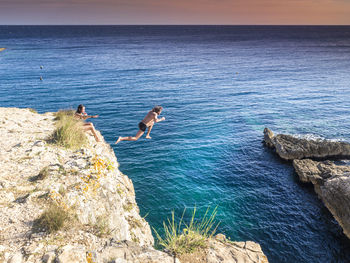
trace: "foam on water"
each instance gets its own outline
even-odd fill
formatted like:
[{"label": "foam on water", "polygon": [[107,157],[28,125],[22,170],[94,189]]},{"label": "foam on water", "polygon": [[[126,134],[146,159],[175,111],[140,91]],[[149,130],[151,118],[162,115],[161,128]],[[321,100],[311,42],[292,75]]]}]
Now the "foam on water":
[{"label": "foam on water", "polygon": [[299,139],[303,139],[317,141],[323,141],[338,142],[346,142],[346,140],[341,138],[332,139],[326,138],[320,135],[314,134],[288,134],[294,137]]}]

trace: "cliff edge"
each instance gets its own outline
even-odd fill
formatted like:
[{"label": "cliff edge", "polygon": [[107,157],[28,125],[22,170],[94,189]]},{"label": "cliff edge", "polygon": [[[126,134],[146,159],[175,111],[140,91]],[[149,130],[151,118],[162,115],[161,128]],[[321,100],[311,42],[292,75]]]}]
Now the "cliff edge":
[{"label": "cliff edge", "polygon": [[[116,262],[120,263],[139,262],[170,263],[179,261],[166,253],[153,249],[154,241],[149,224],[140,215],[136,202],[132,181],[119,171],[117,159],[111,147],[104,141],[97,143],[92,135],[88,135],[86,145],[78,150],[68,149],[49,143],[48,139],[55,129],[54,113],[39,114],[29,109],[7,108],[0,108],[0,167],[0,262],[13,263],[32,262],[89,263]],[[218,238],[211,240],[212,244],[206,254],[210,259],[204,262],[268,262],[259,245],[253,242],[229,242]],[[226,253],[228,259],[223,261],[218,257]],[[58,226],[61,219],[65,222],[62,226]]]}]

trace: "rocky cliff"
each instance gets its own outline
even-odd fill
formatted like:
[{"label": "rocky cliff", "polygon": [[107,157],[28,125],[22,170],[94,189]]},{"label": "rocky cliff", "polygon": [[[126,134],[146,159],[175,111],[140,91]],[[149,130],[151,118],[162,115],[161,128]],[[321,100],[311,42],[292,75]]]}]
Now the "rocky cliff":
[{"label": "rocky cliff", "polygon": [[350,166],[346,165],[338,165],[331,161],[314,161],[310,159],[305,159],[301,160],[294,160],[293,165],[302,182],[312,182],[313,185],[316,192],[325,205],[333,215],[343,229],[345,235],[350,239]]},{"label": "rocky cliff", "polygon": [[343,229],[345,235],[350,239],[350,166],[337,164],[333,161],[328,160],[322,161],[302,158],[322,158],[349,157],[350,149],[350,144],[344,142],[340,142],[323,140],[310,140],[297,138],[290,135],[284,135],[282,134],[274,135],[272,131],[265,127],[264,134],[264,140],[267,146],[275,149],[277,154],[282,158],[288,160],[293,160],[293,166],[301,181],[306,183],[311,182],[314,186],[315,191],[326,206]]},{"label": "rocky cliff", "polygon": [[313,158],[346,157],[350,157],[350,143],[325,140],[309,140],[289,135],[281,134],[274,135],[270,129],[266,128],[264,130],[264,140],[267,146],[275,149],[277,154],[282,158],[286,160],[290,160],[308,158]]},{"label": "rocky cliff", "polygon": [[[79,150],[71,150],[51,144],[47,140],[55,129],[53,113],[38,114],[28,109],[0,108],[0,216],[0,262],[16,263],[47,262],[73,263],[78,262],[116,262],[120,263],[133,262],[157,262],[161,263],[181,261],[153,248],[154,240],[148,223],[141,217],[136,203],[133,185],[130,179],[119,171],[117,160],[111,147],[103,141],[96,143],[92,135],[88,135],[88,144]],[[211,244],[205,254],[205,262],[268,262],[258,244],[251,242],[228,242],[221,238],[211,240]],[[43,223],[49,211],[56,211],[55,217],[67,219],[65,225],[56,231],[48,231]],[[47,223],[55,223],[55,218],[49,217],[52,222]]]}]

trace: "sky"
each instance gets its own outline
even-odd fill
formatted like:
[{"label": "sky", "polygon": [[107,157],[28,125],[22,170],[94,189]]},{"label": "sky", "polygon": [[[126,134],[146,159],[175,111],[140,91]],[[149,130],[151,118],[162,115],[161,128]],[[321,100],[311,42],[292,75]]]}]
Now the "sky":
[{"label": "sky", "polygon": [[210,24],[239,25],[350,25],[350,0],[0,0],[0,25],[24,25],[28,24],[35,25],[47,24],[65,25],[69,24],[74,25],[98,25],[102,24],[115,25],[174,24],[178,25],[185,24],[195,25],[200,24],[206,25]]}]

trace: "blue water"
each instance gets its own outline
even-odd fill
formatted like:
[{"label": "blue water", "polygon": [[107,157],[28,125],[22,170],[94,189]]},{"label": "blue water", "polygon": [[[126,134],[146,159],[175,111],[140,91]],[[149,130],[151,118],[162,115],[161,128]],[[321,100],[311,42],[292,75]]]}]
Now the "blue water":
[{"label": "blue water", "polygon": [[0,54],[0,107],[31,107],[43,112],[75,107],[83,102],[88,113],[101,115],[92,121],[110,144],[120,136],[134,135],[137,131],[137,124],[154,105],[161,104],[166,121],[155,125],[151,134],[152,140],[141,139],[137,142],[123,142],[113,147],[120,163],[120,170],[133,180],[140,210],[152,227],[160,230],[163,222],[173,209],[180,216],[183,208],[196,206],[202,214],[208,205],[218,206],[219,231],[238,241],[252,240],[260,243],[270,262],[350,262],[350,243],[332,216],[317,197],[310,185],[300,184],[290,162],[284,162],[262,144],[264,126],[278,132],[300,134],[311,134],[322,137],[350,141],[350,27],[322,27],[190,26],[16,27],[0,26],[0,47],[8,48]]}]

